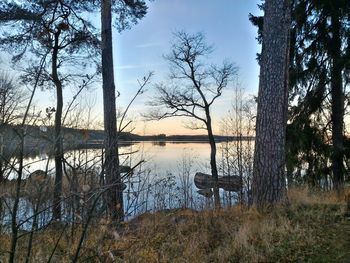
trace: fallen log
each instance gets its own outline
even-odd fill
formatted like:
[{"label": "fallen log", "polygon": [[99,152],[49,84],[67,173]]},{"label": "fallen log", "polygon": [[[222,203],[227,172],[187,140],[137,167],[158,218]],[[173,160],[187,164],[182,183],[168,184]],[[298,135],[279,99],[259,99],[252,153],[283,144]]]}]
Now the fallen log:
[{"label": "fallen log", "polygon": [[213,188],[215,183],[215,181],[211,175],[206,174],[199,172],[197,172],[194,177],[194,181],[195,185],[198,189],[206,189]]},{"label": "fallen log", "polygon": [[223,188],[225,191],[229,191],[238,192],[242,187],[241,177],[235,175],[233,176],[223,176],[218,178],[218,186],[219,188]]},{"label": "fallen log", "polygon": [[[239,191],[242,187],[242,183],[240,177],[235,175],[231,176],[219,176],[218,178],[217,187],[222,188],[226,191],[231,191],[235,192]],[[199,172],[197,172],[194,177],[194,181],[195,185],[197,188],[202,190],[207,189],[214,188],[215,184],[215,180],[214,179],[211,175]]]}]

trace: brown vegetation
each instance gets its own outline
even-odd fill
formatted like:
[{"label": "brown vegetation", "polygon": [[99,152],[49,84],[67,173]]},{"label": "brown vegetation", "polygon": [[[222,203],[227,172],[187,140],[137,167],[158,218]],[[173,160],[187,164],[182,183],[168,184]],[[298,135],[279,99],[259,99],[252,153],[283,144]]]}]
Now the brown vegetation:
[{"label": "brown vegetation", "polygon": [[[306,189],[293,189],[289,191],[289,205],[278,207],[271,213],[263,214],[253,209],[247,209],[241,206],[215,211],[207,211],[199,212],[188,209],[169,210],[153,213],[146,213],[126,223],[118,230],[113,230],[108,220],[102,220],[97,224],[92,224],[83,245],[79,259],[85,262],[236,262],[304,262],[345,262],[350,259],[350,254],[348,250],[350,240],[347,234],[350,229],[350,222],[344,215],[346,207],[345,199],[340,201],[336,195],[328,193],[311,193]],[[33,254],[33,260],[39,262],[46,261],[57,244],[57,248],[54,254],[54,262],[69,262],[74,257],[81,231],[83,226],[76,228],[74,235],[63,225],[50,225],[48,229],[42,230],[34,235]],[[1,235],[0,240],[2,247],[0,254],[0,261],[5,260],[10,238],[6,235]],[[26,238],[21,238],[18,249],[18,262],[26,256],[20,251],[25,251]]]}]

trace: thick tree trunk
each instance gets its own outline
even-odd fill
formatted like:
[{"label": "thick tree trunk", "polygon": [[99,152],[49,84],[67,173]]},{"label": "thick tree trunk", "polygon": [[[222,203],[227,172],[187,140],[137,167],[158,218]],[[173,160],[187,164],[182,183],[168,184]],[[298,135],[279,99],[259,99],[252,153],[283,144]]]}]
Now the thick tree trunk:
[{"label": "thick tree trunk", "polygon": [[219,189],[217,185],[218,181],[218,173],[216,161],[216,145],[215,140],[212,129],[211,118],[209,111],[209,109],[206,109],[206,114],[208,137],[211,151],[210,152],[210,157],[211,173],[213,178],[214,178],[216,185],[213,190],[214,194],[214,200],[215,208],[218,209],[221,207],[220,200],[220,196]]},{"label": "thick tree trunk", "polygon": [[265,9],[263,37],[258,102],[258,110],[256,124],[256,134],[254,160],[253,182],[252,187],[254,205],[259,209],[264,209],[273,205],[278,202],[285,200],[286,196],[285,157],[285,148],[287,117],[288,99],[288,75],[289,53],[289,35],[291,23],[291,5],[290,0],[266,0],[265,5]]},{"label": "thick tree trunk", "polygon": [[56,88],[56,101],[55,124],[55,136],[54,141],[55,163],[55,182],[54,187],[53,210],[53,218],[60,221],[61,215],[61,206],[62,184],[63,171],[62,167],[63,153],[62,126],[62,118],[63,100],[62,83],[59,78],[57,70],[58,68],[58,57],[59,43],[60,29],[55,34],[55,44],[53,49],[52,58],[52,78]]},{"label": "thick tree trunk", "polygon": [[343,134],[344,130],[343,124],[344,118],[344,98],[342,78],[341,51],[341,41],[340,30],[339,9],[332,11],[331,22],[332,39],[330,49],[330,54],[332,59],[331,78],[331,86],[332,108],[331,120],[332,122],[332,134],[333,148],[332,161],[333,179],[334,187],[339,193],[343,187],[344,181],[344,144],[343,140],[344,138]]},{"label": "thick tree trunk", "polygon": [[122,221],[124,216],[123,201],[122,184],[119,169],[119,163],[117,143],[116,118],[115,89],[113,67],[112,35],[111,0],[101,0],[101,7],[102,51],[102,66],[103,88],[104,114],[104,129],[106,134],[105,141],[105,167],[104,167],[106,179],[106,187],[109,188],[106,195],[107,211],[108,215],[112,217],[117,223]]}]

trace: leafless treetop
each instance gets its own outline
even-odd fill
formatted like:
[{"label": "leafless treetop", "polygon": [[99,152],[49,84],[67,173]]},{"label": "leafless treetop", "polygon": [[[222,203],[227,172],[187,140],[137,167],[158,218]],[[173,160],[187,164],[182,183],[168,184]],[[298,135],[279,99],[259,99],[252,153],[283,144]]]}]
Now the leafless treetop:
[{"label": "leafless treetop", "polygon": [[[235,74],[237,73],[237,67],[232,63],[225,61],[219,66],[207,63],[209,56],[213,51],[213,47],[205,42],[205,36],[201,33],[191,34],[181,31],[174,34],[175,40],[172,45],[171,52],[163,57],[169,62],[170,68],[170,72],[169,81],[156,84],[157,94],[156,98],[149,104],[155,108],[146,116],[152,119],[160,119],[177,116],[191,117],[202,122],[205,126],[207,122],[206,114],[210,107],[218,97],[222,95],[223,89],[227,87]],[[196,128],[196,125],[191,128]]]}]

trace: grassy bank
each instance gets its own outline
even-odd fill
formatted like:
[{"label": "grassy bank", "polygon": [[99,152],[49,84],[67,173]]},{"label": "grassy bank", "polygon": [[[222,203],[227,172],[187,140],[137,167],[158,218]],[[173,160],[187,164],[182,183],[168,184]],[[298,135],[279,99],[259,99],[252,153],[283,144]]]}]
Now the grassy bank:
[{"label": "grassy bank", "polygon": [[[350,262],[350,220],[344,216],[346,206],[343,198],[338,198],[332,194],[320,193],[310,194],[305,190],[300,190],[289,191],[289,205],[277,208],[269,213],[262,214],[252,209],[236,207],[219,211],[208,211],[198,212],[187,209],[172,210],[142,215],[125,224],[122,230],[113,231],[107,221],[101,221],[97,224],[91,225],[80,253],[79,262],[211,262]],[[34,235],[33,257],[31,262],[46,262],[53,249],[57,245],[52,262],[70,262],[74,256],[81,233],[82,226],[75,226],[75,228],[53,225],[49,228],[39,232]],[[17,253],[19,262],[25,259],[27,236],[20,239]],[[2,254],[1,262],[5,261],[6,251],[9,247],[9,235],[2,235],[0,239]],[[59,241],[60,233],[63,233]]]}]

